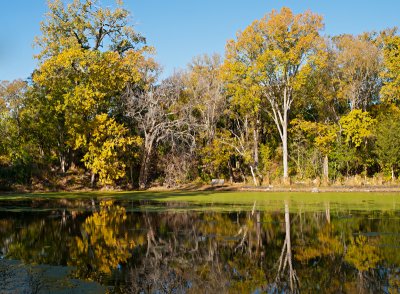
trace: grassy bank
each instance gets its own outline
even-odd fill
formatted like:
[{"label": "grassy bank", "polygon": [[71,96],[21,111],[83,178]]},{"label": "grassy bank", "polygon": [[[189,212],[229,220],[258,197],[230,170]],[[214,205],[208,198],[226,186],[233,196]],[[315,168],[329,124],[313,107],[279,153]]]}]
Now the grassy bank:
[{"label": "grassy bank", "polygon": [[244,210],[251,209],[255,204],[255,208],[261,210],[281,210],[285,201],[289,204],[292,210],[298,210],[305,211],[327,209],[334,210],[338,209],[359,210],[395,210],[400,209],[400,193],[386,192],[328,192],[322,193],[300,192],[267,192],[235,191],[191,191],[187,192],[181,191],[175,191],[153,192],[149,191],[131,192],[102,192],[77,192],[43,193],[9,194],[0,195],[0,207],[2,201],[25,200],[59,200],[63,199],[72,200],[87,200],[94,199],[98,200],[111,199],[118,201],[133,201],[140,202],[143,207],[160,205],[164,207],[168,204],[174,208],[174,203],[184,203],[188,204],[188,209],[192,209],[195,206],[205,208],[207,207],[233,209],[239,208]]}]

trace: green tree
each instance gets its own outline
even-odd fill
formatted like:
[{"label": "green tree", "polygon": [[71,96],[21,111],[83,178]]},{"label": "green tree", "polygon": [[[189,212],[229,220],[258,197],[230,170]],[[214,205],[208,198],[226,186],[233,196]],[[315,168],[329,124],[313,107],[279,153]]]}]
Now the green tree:
[{"label": "green tree", "polygon": [[384,171],[385,170],[390,171],[392,180],[396,179],[395,178],[395,172],[397,167],[400,162],[400,109],[393,105],[387,107],[388,109],[384,108],[383,112],[378,116],[377,121],[375,134],[376,138],[376,153],[378,157],[378,161]]},{"label": "green tree", "polygon": [[5,81],[1,82],[0,87],[0,102],[1,106],[0,117],[0,169],[1,177],[4,186],[11,186],[17,183],[29,184],[35,166],[47,163],[49,154],[48,150],[49,142],[53,141],[50,136],[46,142],[41,135],[48,133],[45,127],[41,128],[41,121],[36,118],[37,110],[31,105],[30,100],[32,95],[32,91],[26,82],[21,80],[16,80],[11,82]]},{"label": "green tree", "polygon": [[114,10],[109,7],[104,8],[100,6],[98,0],[74,0],[66,6],[62,0],[49,0],[49,11],[46,15],[46,19],[41,24],[42,36],[36,38],[36,43],[41,49],[38,59],[46,59],[52,56],[55,56],[70,48],[78,48],[95,51],[99,50],[112,51],[122,54],[133,49],[135,51],[141,43],[144,43],[145,39],[139,34],[135,32],[129,21],[130,15],[129,11],[124,8],[121,0],[115,1],[117,6]]},{"label": "green tree", "polygon": [[324,157],[323,168],[323,177],[324,181],[328,182],[329,176],[328,157],[334,147],[334,143],[337,137],[338,129],[336,125],[332,124],[327,124],[296,119],[293,119],[291,123],[294,127],[294,129],[298,129],[305,133],[308,137],[312,140],[313,144]]},{"label": "green tree", "polygon": [[141,53],[132,51],[121,57],[117,52],[102,52],[79,49],[67,49],[56,56],[50,58],[43,62],[39,70],[34,73],[33,77],[36,87],[43,89],[44,97],[37,101],[39,105],[44,104],[44,108],[54,117],[55,128],[58,133],[56,150],[59,157],[62,171],[66,171],[68,156],[72,150],[81,147],[85,148],[81,143],[77,145],[77,138],[86,136],[85,142],[90,143],[90,124],[95,118],[97,114],[106,113],[112,113],[118,103],[118,98],[128,83],[135,84],[141,80],[140,66],[145,62]]}]

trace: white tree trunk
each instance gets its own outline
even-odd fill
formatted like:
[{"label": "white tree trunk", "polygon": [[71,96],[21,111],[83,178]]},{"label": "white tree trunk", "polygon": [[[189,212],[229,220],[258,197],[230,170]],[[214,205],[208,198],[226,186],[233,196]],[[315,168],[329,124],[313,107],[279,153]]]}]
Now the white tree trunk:
[{"label": "white tree trunk", "polygon": [[283,154],[283,174],[284,182],[287,183],[289,177],[288,172],[288,155],[287,136],[287,124],[285,124],[282,126],[283,132],[282,140]]},{"label": "white tree trunk", "polygon": [[328,157],[327,155],[324,156],[323,167],[323,179],[324,183],[328,183],[329,181],[329,167],[328,162],[329,164]]},{"label": "white tree trunk", "polygon": [[391,171],[391,177],[394,182],[395,179],[394,168],[392,164]]},{"label": "white tree trunk", "polygon": [[250,165],[250,170],[252,175],[253,181],[255,186],[258,186],[257,180],[254,172],[253,167],[254,166]]}]

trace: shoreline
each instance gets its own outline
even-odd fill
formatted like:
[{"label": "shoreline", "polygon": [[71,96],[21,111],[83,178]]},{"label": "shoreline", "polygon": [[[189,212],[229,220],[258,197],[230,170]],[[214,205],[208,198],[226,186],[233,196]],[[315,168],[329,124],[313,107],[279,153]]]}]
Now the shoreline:
[{"label": "shoreline", "polygon": [[355,192],[360,193],[382,192],[383,193],[400,193],[400,185],[392,186],[321,186],[323,187],[311,186],[253,186],[231,185],[226,185],[215,186],[207,185],[190,185],[174,188],[156,187],[152,187],[143,190],[135,189],[108,188],[90,189],[72,189],[26,190],[0,191],[0,197],[3,195],[29,194],[52,193],[79,193],[126,192],[145,192],[149,193],[154,192],[201,192],[208,191],[225,192],[223,191],[232,192],[272,192],[270,193],[279,192],[298,192],[321,193],[342,193],[346,192],[350,193]]}]

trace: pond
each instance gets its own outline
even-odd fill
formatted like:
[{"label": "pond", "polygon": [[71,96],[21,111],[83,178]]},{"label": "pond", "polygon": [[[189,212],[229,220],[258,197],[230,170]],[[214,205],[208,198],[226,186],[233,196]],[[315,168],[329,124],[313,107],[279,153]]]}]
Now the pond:
[{"label": "pond", "polygon": [[[207,201],[190,201],[190,197],[172,200],[166,197],[159,201],[137,200],[139,197],[87,197],[66,199],[32,198],[0,200],[0,292],[67,293],[71,291],[90,293],[110,292],[119,293],[258,293],[309,292],[350,293],[354,292],[389,293],[400,291],[400,195],[369,195],[350,201],[352,194],[348,192],[341,201],[337,195],[273,195],[266,192],[247,195],[246,201],[227,200],[227,195],[203,195]],[[213,196],[224,201],[211,201]]]}]

